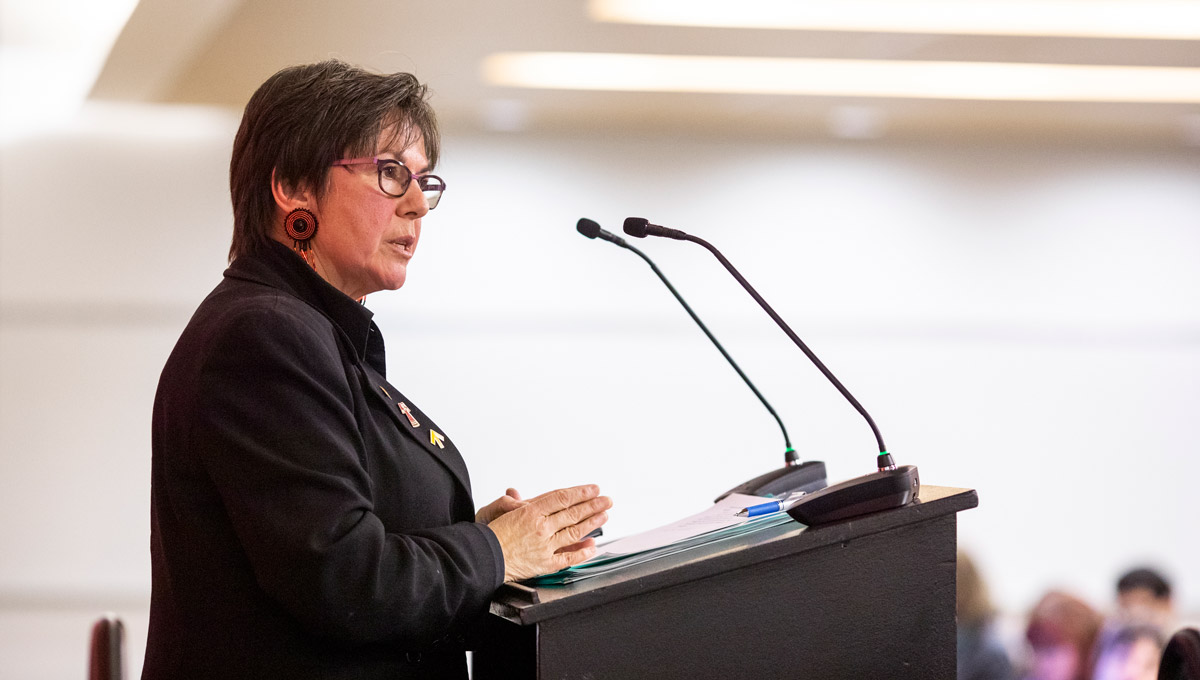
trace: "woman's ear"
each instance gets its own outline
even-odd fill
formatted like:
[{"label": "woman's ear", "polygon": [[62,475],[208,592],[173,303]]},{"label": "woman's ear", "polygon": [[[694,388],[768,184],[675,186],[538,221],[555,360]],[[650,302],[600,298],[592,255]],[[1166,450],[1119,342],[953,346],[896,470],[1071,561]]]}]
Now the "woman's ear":
[{"label": "woman's ear", "polygon": [[272,169],[271,188],[274,201],[283,214],[288,214],[297,208],[306,208],[313,211],[315,204],[315,197],[310,189],[305,185],[293,185],[282,181],[277,177],[276,170]]}]

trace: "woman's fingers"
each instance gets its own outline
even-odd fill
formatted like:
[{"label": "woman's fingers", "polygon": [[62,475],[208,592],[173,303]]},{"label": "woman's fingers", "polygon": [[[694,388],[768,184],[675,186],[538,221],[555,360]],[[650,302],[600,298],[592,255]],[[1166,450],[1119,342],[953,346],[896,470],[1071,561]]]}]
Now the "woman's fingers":
[{"label": "woman's fingers", "polygon": [[507,495],[499,498],[497,504],[507,510],[513,510],[527,505],[527,502]]},{"label": "woman's fingers", "polygon": [[588,545],[594,545],[595,541],[587,536],[607,522],[608,516],[605,511],[600,511],[575,524],[563,528],[555,535],[553,544],[561,544],[555,552],[569,552]]},{"label": "woman's fingers", "polygon": [[[610,498],[603,496],[599,496],[568,507],[548,517],[551,528],[556,532],[572,527],[584,526],[587,521],[603,513],[612,507],[612,502]],[[580,536],[585,535],[604,522],[600,522],[581,532]]]},{"label": "woman's fingers", "polygon": [[595,497],[599,494],[599,486],[592,484],[588,484],[548,491],[528,501],[546,509],[547,515],[585,500]]},{"label": "woman's fingers", "polygon": [[530,501],[530,505],[543,513],[548,521],[548,528],[552,533],[556,533],[566,527],[578,524],[586,519],[611,508],[613,502],[608,497],[598,496],[599,488],[595,485],[583,485],[564,489],[555,490]]},{"label": "woman's fingers", "polygon": [[519,507],[498,517],[490,524],[500,543],[504,554],[506,580],[517,580],[555,571],[587,560],[596,553],[595,541],[584,537],[609,519],[606,512],[612,505],[611,498],[600,496],[597,485],[583,485],[549,492],[528,501],[508,500]]},{"label": "woman's fingers", "polygon": [[[484,524],[488,524],[497,517],[526,505],[527,503],[509,494],[507,494],[478,510],[476,514],[476,521]],[[515,491],[510,488],[509,491]]]},{"label": "woman's fingers", "polygon": [[554,552],[557,554],[571,553],[595,546],[595,538],[588,538],[588,539],[560,547]]},{"label": "woman's fingers", "polygon": [[593,539],[588,539],[588,541],[581,543],[579,548],[572,550],[568,550],[569,546],[565,546],[556,551],[552,558],[553,571],[558,571],[582,563],[593,557],[597,551]]},{"label": "woman's fingers", "polygon": [[[568,545],[581,541],[594,530],[602,526],[608,519],[606,511],[611,505],[610,501],[594,512],[590,513],[577,522],[566,525],[556,532],[553,543],[559,545]],[[607,501],[607,498],[601,497],[601,499]]]}]

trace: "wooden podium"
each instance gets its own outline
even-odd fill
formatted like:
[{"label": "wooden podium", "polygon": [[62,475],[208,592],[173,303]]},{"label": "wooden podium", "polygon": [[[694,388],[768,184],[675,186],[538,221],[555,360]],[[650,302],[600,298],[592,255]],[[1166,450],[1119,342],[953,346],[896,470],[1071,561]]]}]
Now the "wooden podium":
[{"label": "wooden podium", "polygon": [[978,506],[976,491],[923,485],[920,500],[901,508],[810,529],[793,522],[564,586],[528,587],[505,585],[493,600],[486,632],[474,656],[473,680],[504,678],[559,679],[701,678],[954,679],[956,671],[955,587],[956,512]]}]

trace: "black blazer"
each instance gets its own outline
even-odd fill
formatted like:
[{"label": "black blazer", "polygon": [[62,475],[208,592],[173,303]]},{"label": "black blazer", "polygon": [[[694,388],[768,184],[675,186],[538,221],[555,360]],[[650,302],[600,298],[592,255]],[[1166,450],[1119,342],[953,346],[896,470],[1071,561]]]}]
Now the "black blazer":
[{"label": "black blazer", "polygon": [[500,545],[491,530],[475,522],[467,466],[446,434],[385,378],[384,343],[370,312],[325,282],[285,246],[272,242],[264,252],[238,258],[192,317],[163,370],[154,406],[152,436],[152,604],[143,678],[364,678],[466,677],[461,634],[486,611],[491,594],[503,581],[504,565]]}]

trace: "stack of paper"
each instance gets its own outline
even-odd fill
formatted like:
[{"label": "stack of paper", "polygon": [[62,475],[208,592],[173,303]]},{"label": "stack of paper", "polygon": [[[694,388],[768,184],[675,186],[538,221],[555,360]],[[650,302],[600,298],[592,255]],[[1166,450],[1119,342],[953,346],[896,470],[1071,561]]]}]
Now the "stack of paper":
[{"label": "stack of paper", "polygon": [[776,526],[793,520],[787,513],[782,511],[751,518],[736,516],[741,509],[773,500],[769,498],[739,494],[731,494],[706,510],[662,527],[608,542],[600,546],[597,555],[585,562],[561,571],[527,580],[525,583],[536,586],[566,584],[681,552],[722,540]]}]

